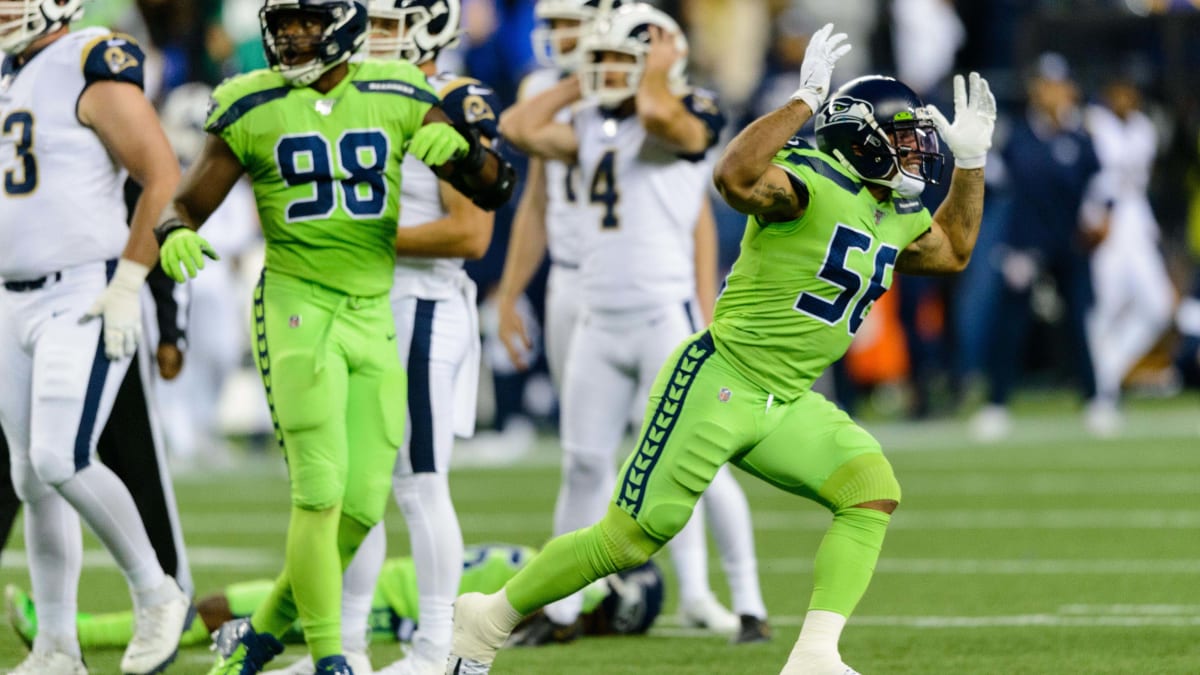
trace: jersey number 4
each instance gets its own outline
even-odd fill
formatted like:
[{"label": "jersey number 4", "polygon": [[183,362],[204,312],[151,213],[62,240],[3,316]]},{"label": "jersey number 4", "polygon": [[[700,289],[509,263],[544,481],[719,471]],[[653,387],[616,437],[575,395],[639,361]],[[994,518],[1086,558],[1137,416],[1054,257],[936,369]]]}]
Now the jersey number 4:
[{"label": "jersey number 4", "polygon": [[[870,250],[872,239],[869,235],[839,223],[829,244],[823,265],[817,276],[840,290],[836,298],[831,301],[809,292],[800,293],[794,309],[834,326],[841,321],[855,296],[862,290],[864,280],[860,274],[846,267],[846,261],[850,248],[866,252]],[[856,334],[872,304],[886,292],[887,288],[884,283],[887,270],[895,265],[899,251],[893,246],[882,244],[876,253],[873,272],[865,290],[854,306],[847,325],[850,336]]]},{"label": "jersey number 4", "polygon": [[5,117],[0,127],[5,138],[12,136],[15,140],[14,146],[17,159],[21,161],[21,169],[10,169],[4,172],[4,190],[6,194],[16,196],[28,195],[36,189],[38,181],[38,169],[36,159],[32,151],[34,142],[34,118],[29,111],[17,110]]},{"label": "jersey number 4", "polygon": [[347,177],[335,180],[333,168],[335,157],[328,140],[316,134],[282,136],[276,147],[277,169],[288,186],[313,185],[313,195],[293,201],[286,208],[286,218],[288,223],[329,217],[337,207],[339,190],[345,211],[358,220],[380,216],[386,208],[388,187],[384,175],[389,153],[389,140],[380,130],[351,130],[343,133],[338,140],[336,160]]},{"label": "jersey number 4", "polygon": [[[604,213],[601,219],[601,229],[614,229],[619,227],[619,220],[615,210],[619,200],[615,172],[615,150],[607,150],[598,163],[589,190],[589,202],[593,204],[602,204],[604,208]],[[568,201],[574,203],[576,199],[576,193],[573,184],[577,166],[573,164],[569,166],[565,179],[565,191]]]}]

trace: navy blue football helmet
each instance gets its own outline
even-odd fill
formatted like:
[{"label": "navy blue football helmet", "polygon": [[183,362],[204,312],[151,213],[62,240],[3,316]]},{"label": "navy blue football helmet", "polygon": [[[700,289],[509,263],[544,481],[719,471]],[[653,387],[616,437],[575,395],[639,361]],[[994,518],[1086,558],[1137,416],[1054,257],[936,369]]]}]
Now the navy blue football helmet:
[{"label": "navy blue football helmet", "polygon": [[611,575],[604,580],[611,590],[595,611],[597,624],[591,632],[597,634],[641,634],[647,632],[661,612],[664,600],[663,574],[652,560],[638,567]]},{"label": "navy blue football helmet", "polygon": [[460,27],[462,11],[461,0],[369,0],[369,14],[371,26],[368,48],[371,56],[375,58],[402,59],[417,64],[433,60],[442,50],[458,45],[462,31]]},{"label": "navy blue football helmet", "polygon": [[[819,150],[834,157],[854,175],[863,180],[897,189],[906,177],[928,184],[939,184],[944,164],[944,155],[940,152],[936,129],[921,99],[906,85],[890,77],[866,76],[850,81],[834,92],[817,113],[815,121],[815,134]],[[919,167],[911,160],[919,158]]]},{"label": "navy blue football helmet", "polygon": [[[356,0],[266,0],[260,14],[263,45],[269,64],[294,86],[308,86],[333,67],[348,60],[364,44],[368,19],[366,7]],[[278,34],[281,18],[291,12],[311,13],[319,17],[324,27],[315,45]],[[315,47],[316,57],[299,64],[287,64],[283,62],[288,53]]]}]

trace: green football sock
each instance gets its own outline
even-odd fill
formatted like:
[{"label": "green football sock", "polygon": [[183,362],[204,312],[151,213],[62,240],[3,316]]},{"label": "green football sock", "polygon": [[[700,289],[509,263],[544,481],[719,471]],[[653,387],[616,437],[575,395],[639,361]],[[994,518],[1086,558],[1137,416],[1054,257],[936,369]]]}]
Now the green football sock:
[{"label": "green football sock", "polygon": [[595,525],[556,537],[505,585],[505,593],[514,610],[524,615],[583,588],[597,579],[620,570],[632,568],[644,562],[663,545],[650,538],[632,518],[611,503],[605,518]]},{"label": "green football sock", "polygon": [[[81,648],[123,648],[132,640],[134,619],[131,611],[95,614],[81,613],[77,615],[77,629]],[[201,619],[197,615],[181,637],[181,646],[191,646],[207,644],[212,637]]]},{"label": "green football sock", "polygon": [[342,653],[340,623],[342,580],[342,567],[338,543],[338,527],[340,519],[340,505],[329,509],[314,511],[293,507],[287,540],[287,569],[296,606],[304,634],[314,661]]},{"label": "green football sock", "polygon": [[824,610],[834,612],[849,617],[869,585],[883,542],[890,515],[877,510],[852,507],[837,512],[816,553],[814,564],[814,588],[808,610]]}]

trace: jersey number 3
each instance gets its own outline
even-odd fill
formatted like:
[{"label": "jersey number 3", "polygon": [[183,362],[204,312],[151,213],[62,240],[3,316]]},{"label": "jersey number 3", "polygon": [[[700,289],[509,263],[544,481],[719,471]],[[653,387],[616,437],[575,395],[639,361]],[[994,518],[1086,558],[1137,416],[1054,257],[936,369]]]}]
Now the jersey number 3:
[{"label": "jersey number 3", "polygon": [[[846,267],[846,260],[850,249],[857,249],[865,253],[870,249],[872,240],[869,235],[839,223],[829,244],[825,260],[817,276],[841,291],[832,302],[812,293],[802,292],[795,303],[795,309],[833,326],[841,321],[855,296],[862,290],[863,278],[856,272]],[[873,271],[866,290],[855,304],[848,322],[848,331],[850,335],[856,334],[872,304],[886,292],[887,288],[884,284],[885,276],[889,267],[894,267],[899,251],[893,246],[882,244],[876,252]]]},{"label": "jersey number 3", "polygon": [[4,137],[14,136],[15,140],[14,146],[17,158],[21,163],[21,169],[10,169],[4,172],[4,190],[6,194],[16,196],[28,195],[36,189],[38,181],[38,169],[36,159],[32,152],[34,140],[34,118],[29,111],[19,110],[11,113],[4,119],[1,128]]},{"label": "jersey number 3", "polygon": [[282,137],[276,147],[277,169],[288,186],[313,185],[312,197],[292,201],[286,208],[286,221],[293,222],[329,217],[337,207],[339,186],[344,208],[353,218],[362,219],[380,216],[386,208],[388,187],[384,175],[389,153],[388,137],[379,130],[354,130],[344,132],[338,140],[336,157],[341,169],[348,176],[335,181],[333,168],[334,155],[327,139],[315,133]]}]

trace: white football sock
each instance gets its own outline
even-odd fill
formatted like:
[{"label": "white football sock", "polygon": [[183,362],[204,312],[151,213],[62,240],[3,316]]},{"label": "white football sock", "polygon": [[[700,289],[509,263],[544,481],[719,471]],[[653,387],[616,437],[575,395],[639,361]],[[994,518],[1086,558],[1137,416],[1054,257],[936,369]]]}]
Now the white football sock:
[{"label": "white football sock", "polygon": [[418,631],[419,637],[445,651],[439,658],[448,657],[452,634],[453,603],[458,594],[463,565],[464,549],[460,527],[450,495],[447,475],[435,473],[423,473],[406,476],[397,476],[394,481],[395,496],[408,525],[418,587],[419,604]]},{"label": "white football sock", "polygon": [[171,599],[170,586],[164,585],[165,575],[158,561],[132,497],[124,484],[107,466],[94,462],[56,488],[75,509],[108,550],[125,576],[133,595],[135,608],[153,606]]},{"label": "white football sock", "polygon": [[728,466],[722,466],[702,498],[705,514],[711,522],[711,526],[731,592],[732,608],[735,614],[754,616],[764,620],[767,615],[757,572],[757,563],[750,509],[745,495]]},{"label": "white football sock", "polygon": [[372,528],[362,542],[344,573],[342,603],[342,642],[344,651],[366,652],[368,640],[369,620],[375,587],[386,556],[386,531],[381,521]]},{"label": "white football sock", "polygon": [[82,532],[78,514],[66,500],[56,492],[48,492],[38,500],[24,503],[25,542],[38,628],[34,643],[35,648],[47,651],[62,651],[77,657],[81,655],[76,628],[77,590],[82,561]]},{"label": "white football sock", "polygon": [[[811,610],[807,613],[798,638],[783,672],[789,672],[788,668],[796,664],[807,664],[830,665],[840,664],[841,660],[838,648],[838,640],[848,618],[835,612],[820,610]],[[806,670],[797,670],[794,672],[810,672]]]},{"label": "white football sock", "polygon": [[703,509],[695,509],[687,524],[668,543],[671,560],[675,570],[679,589],[680,605],[706,598],[712,593],[708,577],[707,548]]}]

